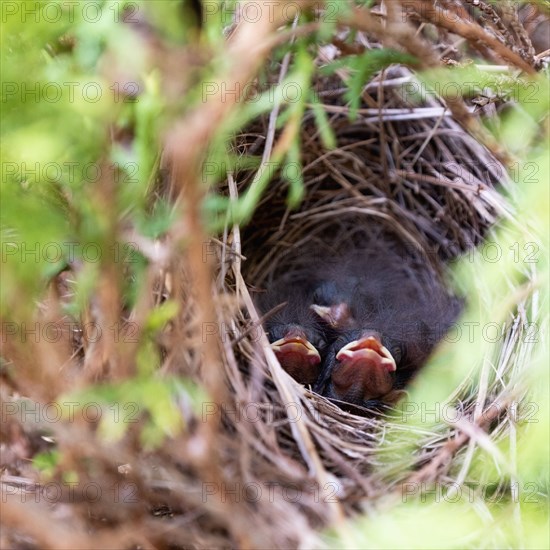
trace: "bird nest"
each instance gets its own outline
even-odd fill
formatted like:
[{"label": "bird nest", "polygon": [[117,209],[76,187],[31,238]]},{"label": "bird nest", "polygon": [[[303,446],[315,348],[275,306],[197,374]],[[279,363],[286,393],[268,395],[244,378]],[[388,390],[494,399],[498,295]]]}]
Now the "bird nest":
[{"label": "bird nest", "polygon": [[[325,148],[312,111],[305,113],[301,128],[304,198],[298,208],[288,207],[289,182],[279,172],[263,195],[250,223],[240,232],[235,226],[220,245],[220,293],[233,295],[244,307],[223,321],[239,334],[225,343],[223,360],[232,398],[226,419],[228,443],[233,447],[233,467],[242,487],[249,486],[262,539],[275,542],[282,547],[315,544],[315,533],[305,526],[329,525],[351,511],[371,507],[377,498],[402,489],[404,483],[450,481],[463,463],[469,435],[442,421],[428,429],[417,429],[403,421],[403,415],[391,410],[367,416],[352,414],[293,380],[279,365],[262,330],[257,330],[262,320],[253,297],[277,279],[299,269],[310,248],[332,251],[357,246],[368,233],[390,234],[415,256],[443,277],[450,261],[482,241],[496,220],[510,214],[501,192],[508,185],[503,165],[457,123],[439,100],[409,100],[404,87],[418,84],[412,72],[401,66],[393,66],[367,84],[354,120],[350,120],[350,108],[344,97],[345,87],[336,79],[318,78],[317,90],[336,138],[336,147]],[[479,426],[480,411],[489,413],[482,418],[495,439],[506,436],[506,404],[517,399],[517,375],[527,364],[518,365],[512,358],[522,350],[522,328],[516,321],[509,324],[497,355],[497,372],[483,383],[466,377],[447,402],[462,414],[462,422]],[[276,131],[267,118],[258,120],[237,139],[234,149],[241,155],[261,155]],[[253,186],[257,172],[241,171],[228,176],[227,195],[235,198]],[[253,500],[262,490],[276,496]],[[415,452],[407,453],[413,439]],[[269,521],[276,513],[278,522]]]}]

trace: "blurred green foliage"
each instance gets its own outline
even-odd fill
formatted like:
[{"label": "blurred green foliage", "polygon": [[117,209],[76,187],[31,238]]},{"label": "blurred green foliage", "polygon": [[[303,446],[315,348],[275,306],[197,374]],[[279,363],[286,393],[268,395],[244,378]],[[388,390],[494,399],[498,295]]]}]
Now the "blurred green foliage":
[{"label": "blurred green foliage", "polygon": [[[230,23],[237,2],[204,2],[203,31],[198,32],[196,16],[187,2],[182,16],[179,1],[141,2],[95,1],[102,16],[97,19],[60,1],[11,2],[17,13],[3,18],[0,39],[2,74],[2,171],[1,186],[2,256],[1,315],[6,321],[29,318],[49,278],[70,262],[82,263],[75,299],[66,310],[76,318],[95,291],[101,262],[91,260],[85,245],[95,242],[103,259],[129,244],[122,236],[128,228],[147,238],[163,237],[177,217],[168,200],[150,200],[158,173],[162,135],[173,120],[204,101],[204,90],[228,64],[223,32]],[[499,263],[487,263],[479,253],[464,260],[456,271],[457,285],[467,294],[469,306],[462,322],[484,323],[496,320],[510,326],[515,306],[514,294],[531,280],[536,282],[535,294],[527,299],[525,319],[536,324],[540,338],[526,353],[525,330],[514,350],[518,362],[529,360],[529,367],[513,382],[528,393],[528,400],[537,406],[535,421],[514,423],[513,435],[496,442],[504,463],[495,462],[493,454],[476,449],[469,474],[488,487],[505,479],[510,487],[519,483],[519,497],[509,491],[506,499],[470,501],[464,492],[457,501],[414,493],[351,525],[346,538],[362,548],[548,548],[549,434],[550,430],[548,325],[549,283],[548,245],[549,223],[548,81],[545,74],[527,81],[489,74],[473,67],[464,69],[443,69],[422,75],[431,86],[475,81],[482,88],[498,87],[516,98],[516,106],[487,127],[501,144],[518,158],[514,196],[515,220],[503,221],[493,236],[503,251],[536,243],[538,250],[536,265],[515,261],[511,253]],[[310,45],[313,39],[330,36],[335,22],[325,21],[316,35],[280,47],[273,56],[273,63],[292,51],[288,73],[280,84],[263,91],[254,102],[240,105],[220,130],[206,155],[204,183],[210,191],[203,209],[209,230],[218,231],[229,221],[248,221],[276,169],[288,166],[289,204],[296,207],[303,196],[299,133],[294,131],[289,149],[271,160],[270,170],[262,170],[261,158],[236,158],[229,147],[232,136],[259,115],[279,106],[278,130],[298,126],[305,109],[311,106],[326,148],[336,145],[326,114],[313,95],[304,93],[291,101],[282,93],[287,82],[297,82],[300,90],[310,90],[315,67]],[[142,441],[151,448],[183,428],[173,397],[185,393],[197,407],[205,398],[198,389],[179,380],[157,379],[154,371],[160,360],[152,338],[177,312],[177,305],[169,302],[151,312],[138,351],[138,375],[133,380],[89,388],[78,398],[98,400],[101,404],[140,402],[149,415]],[[502,344],[462,339],[458,344],[444,346],[415,386],[408,403],[423,403],[429,411],[438,403],[446,403],[464,379],[475,386],[479,371],[487,365],[493,378]],[[191,70],[180,98],[171,97],[166,88],[166,75],[146,58],[152,37],[119,23],[126,6],[138,11],[170,47],[200,46],[209,55]],[[410,413],[399,428],[399,418],[392,423],[380,453],[382,478],[404,474],[409,454],[418,452],[418,433],[438,430],[437,423]],[[414,63],[413,59],[391,51],[383,50],[351,56],[326,68],[331,71],[344,67],[350,72],[348,97],[353,112],[358,107],[362,85],[373,73],[395,62]],[[215,189],[230,168],[258,168],[254,182],[234,205]],[[129,307],[136,303],[145,275],[146,258],[138,252],[124,255],[128,270],[125,292]],[[108,440],[122,438],[127,425],[104,421],[99,429]],[[51,243],[77,243],[53,261],[39,253]],[[56,454],[38,456],[35,466],[49,472],[57,461]],[[104,185],[108,166],[114,175],[106,205]],[[337,533],[328,536],[335,548],[344,544]],[[534,483],[536,503],[525,498]],[[329,2],[328,9],[347,9],[339,2]],[[529,167],[536,166],[535,182]]]}]

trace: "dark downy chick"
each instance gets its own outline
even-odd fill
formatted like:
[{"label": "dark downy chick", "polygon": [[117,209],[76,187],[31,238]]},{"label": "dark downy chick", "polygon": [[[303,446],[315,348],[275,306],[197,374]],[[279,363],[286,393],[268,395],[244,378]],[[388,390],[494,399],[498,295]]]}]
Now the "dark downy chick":
[{"label": "dark downy chick", "polygon": [[[294,379],[303,384],[308,385],[314,384],[321,372],[322,359],[328,344],[324,322],[311,310],[312,294],[308,284],[289,285],[281,282],[275,285],[268,287],[267,292],[257,299],[258,307],[267,318],[264,325],[268,338],[281,365]],[[287,303],[272,314],[268,313],[284,303]]]},{"label": "dark downy chick", "polygon": [[328,268],[325,280],[319,284],[313,294],[314,302],[312,309],[336,335],[327,351],[323,372],[313,389],[326,397],[367,408],[378,403],[392,391],[403,388],[422,365],[459,314],[461,307],[461,301],[448,294],[439,276],[430,268],[412,257],[396,252],[382,242],[377,242],[367,249],[354,250],[336,261]]}]

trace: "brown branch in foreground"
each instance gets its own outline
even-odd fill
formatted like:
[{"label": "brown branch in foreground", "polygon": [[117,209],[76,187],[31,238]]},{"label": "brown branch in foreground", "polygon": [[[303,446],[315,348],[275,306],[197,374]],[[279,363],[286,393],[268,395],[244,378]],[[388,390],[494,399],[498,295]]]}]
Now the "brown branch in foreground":
[{"label": "brown branch in foreground", "polygon": [[453,33],[463,37],[473,43],[482,43],[504,60],[514,65],[528,74],[536,74],[536,70],[513,51],[497,39],[490,35],[482,28],[478,25],[463,21],[454,16],[447,10],[438,6],[432,6],[427,10],[424,2],[417,0],[413,0],[411,5],[416,6],[416,10],[420,17],[438,27],[443,28]]},{"label": "brown branch in foreground", "polygon": [[[352,28],[358,29],[376,36],[385,46],[401,48],[418,60],[420,69],[435,68],[441,66],[441,62],[429,44],[424,41],[413,26],[408,23],[399,21],[397,17],[397,11],[394,6],[390,4],[389,16],[385,25],[368,10],[363,8],[354,8],[352,16],[343,19],[342,23]],[[444,98],[454,118],[478,140],[482,143],[503,163],[508,164],[508,154],[485,128],[480,124],[479,120],[470,113],[462,97],[456,98]],[[516,56],[522,64],[526,65],[520,57]],[[535,71],[530,66],[530,71]]]},{"label": "brown branch in foreground", "polygon": [[[283,2],[273,10],[262,10],[260,19],[254,23],[244,20],[240,22],[232,36],[224,59],[233,62],[215,81],[217,92],[187,116],[175,124],[166,141],[167,158],[172,170],[172,188],[182,200],[186,216],[175,229],[173,236],[177,241],[190,236],[187,246],[190,274],[196,294],[197,304],[196,320],[198,328],[217,322],[216,308],[212,294],[213,276],[213,266],[202,254],[209,237],[205,230],[202,218],[202,207],[206,191],[201,181],[202,166],[207,151],[223,124],[242,100],[242,93],[260,68],[274,44],[272,37],[278,27],[284,23],[283,8],[291,8],[293,2]],[[199,336],[199,349],[201,356],[201,378],[212,400],[219,405],[229,400],[219,342],[206,341]],[[225,479],[216,449],[216,434],[220,425],[221,407],[217,407],[217,412],[202,426],[205,440],[204,450],[195,465],[203,479],[223,487]],[[225,510],[225,515],[233,520],[228,524],[239,547],[248,548],[257,545],[256,533],[249,531],[248,514],[244,505],[232,505],[222,489],[217,496],[216,508]],[[225,94],[225,89],[237,90],[237,94]],[[301,7],[306,7],[310,2],[303,2]]]},{"label": "brown branch in foreground", "polygon": [[[166,141],[167,156],[172,167],[172,187],[184,198],[188,213],[188,225],[179,228],[181,237],[189,230],[192,236],[189,243],[189,254],[193,278],[197,286],[197,298],[201,308],[199,323],[215,320],[211,289],[212,273],[208,262],[203,261],[203,244],[209,240],[204,230],[201,218],[201,208],[206,190],[201,185],[201,167],[208,148],[222,124],[240,101],[240,94],[224,94],[224,89],[244,91],[267,56],[274,42],[269,38],[283,20],[281,5],[279,11],[271,15],[271,10],[263,10],[263,16],[255,23],[244,21],[239,24],[229,45],[229,52],[226,58],[236,60],[216,82],[218,91],[211,98],[174,126]],[[217,347],[210,345],[202,345],[204,356],[202,377],[209,392],[214,399],[221,397],[224,392],[219,366],[220,362]],[[268,36],[258,43],[258,36]]]}]

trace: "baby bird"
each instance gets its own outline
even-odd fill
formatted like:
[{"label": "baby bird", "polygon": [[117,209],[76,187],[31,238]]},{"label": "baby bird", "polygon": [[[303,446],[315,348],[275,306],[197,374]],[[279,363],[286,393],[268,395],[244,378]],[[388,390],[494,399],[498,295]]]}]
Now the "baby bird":
[{"label": "baby bird", "polygon": [[461,302],[447,292],[442,282],[432,269],[412,258],[398,253],[378,241],[366,249],[356,249],[332,263],[326,273],[327,279],[319,284],[313,294],[314,302],[311,308],[336,335],[327,350],[322,373],[312,389],[329,398],[367,408],[375,404],[394,390],[403,388],[422,365],[460,312]]},{"label": "baby bird", "polygon": [[[331,332],[325,325],[322,319],[311,309],[312,301],[311,290],[307,284],[289,285],[282,282],[268,288],[266,293],[257,300],[259,308],[267,317],[264,326],[272,348],[282,367],[296,380],[305,385],[313,385],[321,373],[322,358],[328,345],[327,334]],[[282,306],[272,314],[268,313],[279,306]]]},{"label": "baby bird", "polygon": [[273,349],[283,368],[298,382],[311,386],[314,391],[337,402],[368,409],[389,401],[395,390],[403,389],[432,352],[434,348],[460,313],[462,302],[448,292],[438,274],[416,256],[404,253],[397,242],[383,233],[366,235],[361,248],[349,243],[343,255],[318,251],[315,255],[310,251],[301,268],[292,269],[292,262],[275,283],[269,285],[257,301],[259,308],[266,316],[264,326]]}]

